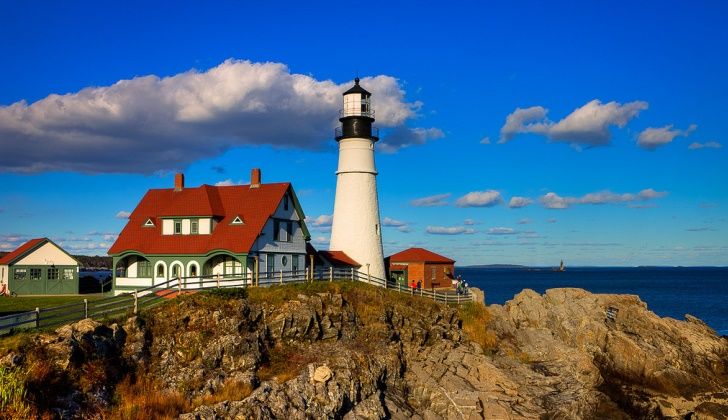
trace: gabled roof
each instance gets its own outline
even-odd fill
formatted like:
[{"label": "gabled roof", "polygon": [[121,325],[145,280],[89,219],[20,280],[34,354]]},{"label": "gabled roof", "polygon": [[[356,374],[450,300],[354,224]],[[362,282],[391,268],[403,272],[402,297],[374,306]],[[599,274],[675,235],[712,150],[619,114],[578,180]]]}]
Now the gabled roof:
[{"label": "gabled roof", "polygon": [[47,243],[51,243],[52,244],[71,258],[77,261],[75,257],[72,256],[48,238],[36,238],[28,241],[13,251],[0,258],[0,265],[10,265],[21,259]]},{"label": "gabled roof", "polygon": [[395,254],[394,254],[389,257],[390,262],[422,262],[445,263],[454,263],[456,261],[422,248],[410,248]]},{"label": "gabled roof", "polygon": [[360,264],[348,256],[345,252],[341,251],[333,251],[318,251],[318,255],[322,258],[329,262],[332,266],[340,266],[361,267],[361,264]]},{"label": "gabled roof", "polygon": [[0,258],[0,265],[7,265],[11,264],[25,255],[31,251],[35,249],[44,243],[49,240],[46,238],[36,238],[28,241],[13,251]]},{"label": "gabled roof", "polygon": [[[304,234],[308,236],[300,205],[289,183],[262,183],[259,188],[251,188],[247,185],[225,186],[214,186],[204,185],[194,188],[186,188],[181,191],[171,189],[153,189],[148,191],[129,217],[128,222],[108,252],[111,256],[130,251],[134,251],[144,254],[205,254],[217,250],[225,250],[232,253],[239,254],[248,253],[268,219],[274,214],[285,193],[290,190],[294,206],[299,213]],[[211,234],[189,235],[162,235],[161,217],[215,217],[218,222]],[[243,220],[244,224],[230,224],[238,215]],[[150,218],[156,223],[153,227],[143,225]]]}]

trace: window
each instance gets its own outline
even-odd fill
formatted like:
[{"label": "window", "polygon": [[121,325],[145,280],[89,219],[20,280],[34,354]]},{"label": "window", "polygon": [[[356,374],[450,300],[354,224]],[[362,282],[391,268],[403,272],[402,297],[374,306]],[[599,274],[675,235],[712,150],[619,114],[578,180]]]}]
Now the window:
[{"label": "window", "polygon": [[151,218],[149,218],[144,224],[143,226],[146,227],[154,227],[154,224]]},{"label": "window", "polygon": [[27,276],[27,269],[23,268],[16,268],[14,271],[14,280],[25,280]]},{"label": "window", "polygon": [[63,280],[73,280],[74,278],[74,269],[66,268],[64,269],[63,270]]},{"label": "window", "polygon": [[274,236],[274,240],[279,241],[281,240],[280,236],[280,224],[278,220],[274,220],[273,223]]},{"label": "window", "polygon": [[182,224],[181,220],[174,220],[174,234],[181,234],[182,232]]},{"label": "window", "polygon": [[375,230],[377,235],[381,234],[380,233],[380,231],[379,224],[375,224]]},{"label": "window", "polygon": [[39,268],[31,268],[30,271],[30,279],[33,280],[40,280],[42,276],[41,269]]},{"label": "window", "polygon": [[163,264],[159,264],[158,266],[157,264],[157,272],[156,276],[159,277],[164,278],[165,276],[165,268]]},{"label": "window", "polygon": [[197,266],[196,264],[192,264],[190,267],[189,272],[189,276],[192,277],[196,277],[197,275]]},{"label": "window", "polygon": [[292,270],[295,274],[298,271],[299,267],[299,256],[297,255],[293,255],[292,258]]},{"label": "window", "polygon": [[48,268],[47,271],[47,279],[50,280],[58,280],[59,278],[59,269],[57,268]]},{"label": "window", "polygon": [[232,222],[230,223],[233,224],[243,224],[243,220],[239,217],[241,216],[236,216]]},{"label": "window", "polygon": [[[151,276],[151,265],[150,261],[146,260],[138,260],[137,265],[137,277],[142,278],[152,277]],[[161,268],[161,264],[159,267]]]},{"label": "window", "polygon": [[198,234],[199,232],[199,221],[197,220],[191,220],[191,234]]},{"label": "window", "polygon": [[284,210],[289,210],[289,199],[287,193],[284,197],[283,201],[284,205]]},{"label": "window", "polygon": [[286,236],[285,241],[286,241],[290,242],[292,237],[293,227],[293,223],[290,221],[289,220],[286,224],[286,230],[285,232]]},{"label": "window", "polygon": [[434,280],[436,279],[436,268],[434,267],[432,267],[431,272],[431,279]]},{"label": "window", "polygon": [[267,272],[272,274],[273,273],[275,269],[275,264],[274,266],[275,260],[275,255],[273,254],[267,254],[266,258],[267,268]]},{"label": "window", "polygon": [[174,264],[173,266],[172,264],[172,269],[171,274],[172,272],[172,278],[176,278],[180,277],[180,269],[182,267],[178,264]]},{"label": "window", "polygon": [[288,257],[284,255],[285,256],[282,256],[281,262],[283,267],[287,266],[288,261]]}]

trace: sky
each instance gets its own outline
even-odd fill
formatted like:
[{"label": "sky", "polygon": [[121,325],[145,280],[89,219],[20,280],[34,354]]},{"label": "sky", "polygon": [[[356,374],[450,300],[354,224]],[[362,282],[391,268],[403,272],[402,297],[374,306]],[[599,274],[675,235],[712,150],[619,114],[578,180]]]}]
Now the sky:
[{"label": "sky", "polygon": [[728,265],[728,106],[728,3],[716,1],[574,2],[348,2],[205,2],[26,2],[0,2],[0,251],[10,251],[31,237],[49,237],[74,254],[104,255],[148,188],[171,188],[175,171],[184,171],[187,186],[248,183],[251,168],[261,168],[264,182],[291,182],[302,204],[316,248],[327,249],[336,180],[337,144],[333,138],[343,93],[358,75],[371,96],[381,137],[375,148],[385,256],[412,246],[424,247],[457,260],[458,265],[484,264],[567,265],[627,266],[644,265]]}]

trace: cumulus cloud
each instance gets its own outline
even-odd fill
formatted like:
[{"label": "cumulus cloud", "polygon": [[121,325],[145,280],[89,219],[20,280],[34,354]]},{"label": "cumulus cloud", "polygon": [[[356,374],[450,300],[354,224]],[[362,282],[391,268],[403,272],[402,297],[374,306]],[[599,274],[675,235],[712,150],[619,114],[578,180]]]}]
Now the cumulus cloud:
[{"label": "cumulus cloud", "polygon": [[510,199],[508,206],[510,208],[522,208],[527,206],[533,203],[534,202],[530,198],[524,197],[515,196]]},{"label": "cumulus cloud", "polygon": [[218,186],[229,186],[242,185],[244,181],[240,180],[236,182],[229,178],[222,181],[217,182],[213,185]]},{"label": "cumulus cloud", "polygon": [[382,226],[387,227],[400,227],[405,226],[408,224],[406,222],[400,221],[392,218],[386,217],[382,220]]},{"label": "cumulus cloud", "polygon": [[499,204],[503,202],[500,192],[493,190],[487,190],[485,191],[477,191],[471,192],[458,199],[455,204],[459,207],[491,207]]},{"label": "cumulus cloud", "polygon": [[395,153],[401,149],[415,145],[420,145],[432,140],[440,139],[444,137],[444,132],[437,128],[412,128],[400,126],[391,130],[382,141],[377,146],[378,150],[387,153]]},{"label": "cumulus cloud", "polygon": [[610,143],[611,137],[610,126],[622,128],[641,111],[648,108],[648,103],[641,101],[636,101],[623,104],[613,101],[604,104],[595,99],[584,105],[557,122],[552,121],[547,118],[548,109],[541,106],[537,106],[526,108],[518,108],[506,117],[506,121],[501,130],[499,143],[504,143],[513,139],[517,134],[526,133],[531,133],[545,136],[552,141],[569,143],[581,146],[602,146]]},{"label": "cumulus cloud", "polygon": [[514,229],[506,227],[495,227],[488,229],[487,234],[490,235],[513,235],[517,233]]},{"label": "cumulus cloud", "polygon": [[420,198],[409,201],[411,205],[417,207],[422,207],[445,206],[449,204],[447,200],[451,195],[449,192],[444,194],[439,194]]},{"label": "cumulus cloud", "polygon": [[317,227],[331,227],[333,220],[333,215],[320,215],[317,217],[312,219],[307,217],[305,221],[308,224]]},{"label": "cumulus cloud", "polygon": [[688,147],[688,149],[693,150],[695,150],[707,148],[718,149],[723,147],[721,143],[714,141],[708,141],[710,142],[703,143],[695,142],[691,143]]},{"label": "cumulus cloud", "polygon": [[132,212],[124,211],[123,210],[118,212],[117,213],[115,216],[116,218],[121,219],[128,219]]},{"label": "cumulus cloud", "polygon": [[[52,94],[32,104],[22,101],[0,107],[0,171],[31,172],[62,170],[97,172],[151,173],[159,170],[180,169],[193,161],[218,155],[228,148],[243,145],[271,145],[275,147],[319,148],[332,137],[342,99],[341,93],[351,86],[351,82],[337,84],[329,80],[319,80],[307,75],[293,73],[282,63],[258,63],[230,59],[206,71],[193,70],[163,78],[153,75],[118,81],[111,86],[89,87],[74,93]],[[439,129],[414,129],[414,138],[397,137],[397,132],[406,131],[404,123],[415,116],[421,103],[404,101],[405,93],[398,81],[390,75],[362,78],[362,85],[372,93],[378,126],[392,129],[392,147],[397,148],[441,136]]]},{"label": "cumulus cloud", "polygon": [[453,235],[468,234],[472,234],[476,232],[474,229],[466,228],[462,226],[449,227],[441,226],[428,226],[426,229],[426,233],[430,234],[443,235]]},{"label": "cumulus cloud", "polygon": [[572,205],[581,204],[589,204],[593,205],[610,204],[627,203],[643,201],[664,197],[667,193],[648,188],[643,190],[638,193],[627,193],[619,194],[608,191],[603,191],[586,194],[580,197],[563,197],[553,192],[549,192],[540,198],[540,202],[545,208],[552,209],[565,209]]},{"label": "cumulus cloud", "polygon": [[638,135],[637,144],[641,147],[649,150],[653,150],[661,146],[671,143],[676,137],[681,136],[685,137],[691,134],[697,127],[695,124],[690,125],[687,130],[673,129],[673,124],[662,127],[651,127],[644,130]]}]

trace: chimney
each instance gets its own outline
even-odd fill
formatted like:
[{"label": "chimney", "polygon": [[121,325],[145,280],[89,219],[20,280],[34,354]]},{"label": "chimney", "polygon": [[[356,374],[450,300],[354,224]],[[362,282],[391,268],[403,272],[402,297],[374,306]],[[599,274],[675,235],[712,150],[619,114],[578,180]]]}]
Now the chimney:
[{"label": "chimney", "polygon": [[174,191],[177,192],[182,191],[184,188],[184,174],[182,173],[176,173],[175,176]]},{"label": "chimney", "polygon": [[250,188],[259,188],[261,184],[261,170],[258,168],[253,168],[251,172],[251,175]]}]

